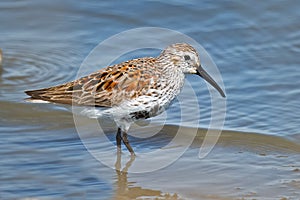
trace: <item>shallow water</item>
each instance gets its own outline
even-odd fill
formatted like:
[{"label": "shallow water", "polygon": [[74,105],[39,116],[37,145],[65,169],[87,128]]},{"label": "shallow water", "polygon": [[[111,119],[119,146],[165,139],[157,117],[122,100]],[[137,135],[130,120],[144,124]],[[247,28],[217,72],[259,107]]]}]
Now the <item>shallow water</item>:
[{"label": "shallow water", "polygon": [[[0,47],[4,53],[0,73],[0,199],[132,199],[136,198],[185,199],[300,199],[300,145],[299,118],[300,80],[299,55],[300,51],[299,10],[300,6],[291,1],[279,2],[200,3],[195,1],[162,3],[158,1],[135,2],[130,4],[90,1],[86,3],[71,1],[25,1],[0,1]],[[115,146],[102,142],[107,138],[114,140],[115,128],[112,122],[100,122],[104,125],[106,135],[100,135],[91,128],[94,120],[81,117],[83,135],[77,134],[72,113],[63,107],[49,104],[31,104],[24,101],[24,90],[40,88],[63,83],[74,79],[81,64],[92,49],[99,43],[111,36],[125,30],[146,26],[163,27],[181,32],[191,37],[202,45],[214,60],[222,76],[227,96],[226,121],[220,138],[215,148],[203,159],[198,158],[199,150],[210,121],[210,95],[204,82],[197,77],[189,76],[186,78],[195,90],[200,108],[200,123],[196,126],[182,127],[180,121],[181,117],[187,120],[194,118],[181,111],[193,109],[193,103],[188,95],[190,91],[186,87],[181,96],[185,103],[181,104],[181,110],[177,101],[169,108],[166,119],[159,117],[149,121],[139,123],[130,130],[136,138],[130,138],[133,146],[139,154],[133,161],[126,151],[119,157],[115,152]],[[133,173],[147,152],[162,148],[172,140],[180,128],[183,136],[170,147],[179,151],[182,140],[197,132],[196,138],[193,143],[175,163],[158,170],[145,173]],[[110,151],[113,156],[109,158],[112,164],[119,163],[123,172],[109,168],[90,154],[83,144],[89,144],[91,148],[97,151]],[[146,49],[121,56],[118,60],[141,56],[156,56],[158,51]],[[161,131],[153,137],[149,137],[149,133],[156,129]],[[169,154],[161,154],[158,159],[167,160]],[[104,66],[91,66],[90,71],[94,71]]]}]

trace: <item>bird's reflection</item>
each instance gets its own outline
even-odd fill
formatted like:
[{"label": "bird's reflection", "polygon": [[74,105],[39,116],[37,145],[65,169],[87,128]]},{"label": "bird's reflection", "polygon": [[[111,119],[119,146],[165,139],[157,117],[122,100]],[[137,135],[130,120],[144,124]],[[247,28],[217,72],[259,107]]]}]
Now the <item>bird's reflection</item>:
[{"label": "bird's reflection", "polygon": [[121,152],[117,152],[117,159],[115,163],[116,174],[117,176],[116,187],[115,198],[113,199],[129,199],[148,198],[146,197],[152,198],[157,197],[155,198],[172,199],[178,199],[176,193],[175,195],[171,195],[166,193],[162,193],[161,191],[157,190],[145,189],[141,187],[136,186],[132,186],[137,184],[133,182],[128,182],[128,170],[134,161],[135,160],[135,156],[131,155],[130,159],[127,162],[124,168],[122,170],[121,167]]}]

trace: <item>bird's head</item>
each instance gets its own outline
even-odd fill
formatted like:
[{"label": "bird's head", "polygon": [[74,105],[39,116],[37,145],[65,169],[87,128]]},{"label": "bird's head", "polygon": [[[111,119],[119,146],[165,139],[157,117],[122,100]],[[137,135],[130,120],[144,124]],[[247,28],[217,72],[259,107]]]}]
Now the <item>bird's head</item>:
[{"label": "bird's head", "polygon": [[160,58],[164,57],[171,61],[172,65],[176,67],[181,71],[186,74],[194,74],[198,75],[204,79],[214,87],[219,92],[222,97],[226,97],[223,91],[219,86],[212,78],[202,67],[201,65],[199,56],[196,50],[191,45],[184,43],[177,43],[169,46],[161,53]]}]

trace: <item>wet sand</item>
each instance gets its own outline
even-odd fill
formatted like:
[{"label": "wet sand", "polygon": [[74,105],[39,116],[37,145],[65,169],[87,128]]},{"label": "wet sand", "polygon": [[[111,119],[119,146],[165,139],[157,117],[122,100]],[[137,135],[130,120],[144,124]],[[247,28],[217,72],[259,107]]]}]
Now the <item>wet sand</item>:
[{"label": "wet sand", "polygon": [[[151,137],[145,138],[143,134],[147,134],[155,129],[155,125],[140,124],[133,126],[130,133],[136,136],[140,133],[140,137],[130,137],[130,141],[137,154],[136,158],[132,158],[125,148],[120,156],[116,153],[115,138],[115,128],[113,123],[101,122],[101,126],[104,127],[105,135],[99,134],[99,130],[93,128],[94,120],[84,117],[80,118],[82,129],[86,131],[79,137],[75,128],[72,114],[58,106],[23,103],[16,106],[9,103],[5,103],[8,112],[4,112],[6,118],[1,122],[15,128],[8,133],[2,134],[1,153],[3,160],[2,168],[6,171],[14,170],[14,173],[1,173],[2,180],[9,184],[2,186],[3,197],[13,197],[22,195],[20,189],[31,183],[30,188],[51,188],[50,191],[62,191],[57,195],[76,199],[89,198],[97,196],[101,199],[223,199],[296,199],[300,196],[300,147],[299,134],[287,137],[283,137],[254,133],[223,131],[215,147],[204,159],[198,159],[199,150],[206,133],[205,129],[186,128],[173,125],[165,125],[159,133]],[[173,163],[157,170],[144,173],[136,173],[136,169],[139,169],[141,161],[147,163],[168,160],[169,156],[168,150],[180,151],[182,140],[177,140],[169,147],[165,148],[178,132],[180,127],[182,139],[189,137],[196,131],[197,135],[192,143],[184,153]],[[94,158],[86,149],[86,144],[99,155],[101,159],[107,159],[111,164],[111,168]],[[147,161],[144,153],[151,152],[158,149],[165,150],[156,158]],[[36,199],[44,199],[43,195],[30,195],[26,193],[23,197],[32,197]],[[19,126],[26,126],[31,127],[19,134]],[[16,119],[14,113],[21,108],[22,112]],[[11,193],[12,186],[19,193]],[[20,181],[25,174],[24,185]],[[108,137],[109,143],[104,142]],[[44,192],[48,196],[54,195]],[[12,144],[15,148],[9,148]],[[5,125],[0,130],[5,129]],[[88,187],[89,191],[84,190]]]},{"label": "wet sand", "polygon": [[[200,147],[207,131],[201,128],[192,144],[182,156],[171,165],[158,170],[146,173],[140,173],[128,172],[143,156],[138,154],[134,159],[125,151],[116,158],[116,165],[115,188],[114,199],[150,198],[167,199],[279,199],[294,199],[299,197],[300,193],[300,147],[299,143],[289,139],[276,136],[251,133],[227,131],[223,131],[216,145],[206,158],[199,159],[198,155]],[[179,127],[170,125],[166,125],[158,135],[148,141],[142,141],[131,138],[134,147],[143,152],[157,148],[157,143],[164,145],[171,141],[177,132]],[[184,130],[181,134],[192,134],[193,128],[180,127]],[[168,159],[168,154],[160,156]],[[173,148],[177,148],[175,143]]]}]

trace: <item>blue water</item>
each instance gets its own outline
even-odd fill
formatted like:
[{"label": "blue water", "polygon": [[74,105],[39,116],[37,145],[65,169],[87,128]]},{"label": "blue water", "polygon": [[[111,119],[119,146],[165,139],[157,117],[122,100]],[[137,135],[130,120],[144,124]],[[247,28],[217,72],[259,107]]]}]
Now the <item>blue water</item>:
[{"label": "blue water", "polygon": [[[223,129],[238,132],[251,132],[253,137],[264,134],[272,136],[268,140],[273,141],[273,136],[278,136],[284,140],[288,138],[296,145],[300,143],[299,129],[300,119],[300,78],[299,58],[300,52],[299,3],[292,1],[283,1],[264,2],[258,1],[220,2],[176,1],[162,2],[158,1],[130,2],[105,2],[93,1],[85,2],[71,1],[0,1],[0,47],[3,52],[3,61],[0,72],[0,158],[0,199],[20,199],[28,197],[59,199],[104,199],[119,198],[123,193],[116,192],[118,177],[114,171],[98,162],[88,153],[77,135],[72,116],[69,112],[54,105],[34,105],[24,102],[24,90],[41,88],[63,83],[74,79],[81,64],[95,46],[109,37],[132,28],[147,27],[158,27],[172,29],[187,35],[203,46],[216,64],[221,74],[226,92],[226,119]],[[194,88],[199,88],[196,92],[201,112],[200,128],[208,128],[210,119],[210,95],[204,82],[197,77],[189,76],[187,78]],[[163,198],[165,192],[185,197],[189,189],[168,188],[155,188],[150,195]],[[176,103],[170,109],[168,124],[178,125],[178,108]],[[291,186],[279,178],[270,184],[287,184],[283,186],[299,189],[299,172],[291,176],[296,186]],[[140,50],[137,55],[157,56],[157,50]],[[226,193],[222,186],[214,194],[225,198],[235,193]],[[233,197],[245,196],[255,189],[250,187],[244,195],[238,192]],[[139,182],[137,176],[133,182],[141,183],[151,179],[151,175]],[[119,58],[130,59],[135,55],[131,53]],[[281,169],[281,161],[275,159],[275,166]],[[293,197],[290,193],[282,190],[282,196]],[[190,153],[180,162],[189,162]],[[222,169],[212,164],[217,161],[211,160],[212,167],[216,170]],[[257,197],[263,197],[267,194],[257,192]],[[92,66],[93,71],[104,66]],[[197,194],[189,198],[198,199]],[[249,140],[245,135],[244,144]],[[192,168],[200,167],[191,163]],[[300,163],[295,162],[296,170]],[[260,182],[268,179],[261,177]],[[148,146],[154,145],[149,142]]]}]

